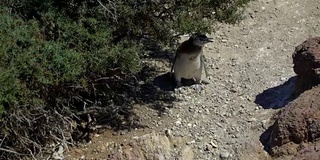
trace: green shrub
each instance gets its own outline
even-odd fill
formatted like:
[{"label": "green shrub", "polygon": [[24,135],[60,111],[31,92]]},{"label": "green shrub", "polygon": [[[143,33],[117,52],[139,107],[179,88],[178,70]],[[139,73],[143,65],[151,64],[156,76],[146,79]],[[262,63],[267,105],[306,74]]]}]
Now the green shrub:
[{"label": "green shrub", "polygon": [[[235,23],[241,19],[241,12],[244,6],[250,0],[227,0],[145,1],[121,0],[117,1],[75,0],[9,0],[0,2],[0,117],[0,129],[1,149],[0,159],[20,158],[26,155],[34,155],[38,157],[46,156],[49,144],[58,142],[66,144],[72,144],[77,132],[84,128],[79,123],[89,114],[100,123],[105,121],[111,125],[120,120],[119,115],[123,115],[128,118],[133,101],[140,101],[149,102],[159,100],[165,100],[164,93],[159,91],[152,85],[138,83],[146,80],[145,72],[147,67],[141,61],[142,56],[150,46],[148,42],[155,42],[159,48],[168,47],[172,49],[176,44],[178,35],[198,32],[209,33],[215,22]],[[78,121],[77,125],[73,124],[74,120]],[[152,91],[148,94],[145,90]]]}]

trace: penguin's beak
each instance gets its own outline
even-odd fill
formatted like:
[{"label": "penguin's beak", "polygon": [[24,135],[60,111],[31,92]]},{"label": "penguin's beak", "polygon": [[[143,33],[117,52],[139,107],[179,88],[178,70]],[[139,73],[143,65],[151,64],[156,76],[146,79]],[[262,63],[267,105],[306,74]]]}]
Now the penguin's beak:
[{"label": "penguin's beak", "polygon": [[210,42],[214,42],[213,39],[214,38],[207,38],[206,42],[207,40],[208,44]]}]

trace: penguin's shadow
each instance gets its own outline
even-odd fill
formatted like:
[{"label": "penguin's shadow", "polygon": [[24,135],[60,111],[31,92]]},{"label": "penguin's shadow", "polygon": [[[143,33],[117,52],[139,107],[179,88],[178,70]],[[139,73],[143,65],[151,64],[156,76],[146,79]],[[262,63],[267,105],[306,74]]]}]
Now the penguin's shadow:
[{"label": "penguin's shadow", "polygon": [[[168,73],[162,74],[154,78],[153,83],[154,85],[159,87],[161,90],[166,91],[174,91],[175,87],[176,89],[176,84],[173,74],[172,77],[170,72],[166,72]],[[190,79],[183,79],[181,80],[182,86],[190,86],[194,84],[195,84],[194,80]]]}]

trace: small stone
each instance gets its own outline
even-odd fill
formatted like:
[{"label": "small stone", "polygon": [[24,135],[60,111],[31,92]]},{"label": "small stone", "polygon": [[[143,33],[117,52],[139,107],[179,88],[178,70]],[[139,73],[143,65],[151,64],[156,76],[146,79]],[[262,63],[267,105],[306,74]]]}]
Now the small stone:
[{"label": "small stone", "polygon": [[189,146],[185,146],[181,151],[181,159],[184,160],[193,160],[194,158],[194,154],[192,150]]},{"label": "small stone", "polygon": [[258,120],[255,118],[251,118],[247,120],[249,121],[247,122],[254,122]]},{"label": "small stone", "polygon": [[220,157],[222,159],[226,159],[230,157],[230,153],[227,151],[223,150],[222,152],[221,150]]},{"label": "small stone", "polygon": [[230,136],[232,137],[230,138],[238,138],[238,135],[234,134]]},{"label": "small stone", "polygon": [[218,148],[218,145],[216,143],[212,142],[208,143],[214,148]]},{"label": "small stone", "polygon": [[235,93],[237,92],[237,89],[236,88],[232,88],[231,87],[230,92]]},{"label": "small stone", "polygon": [[213,149],[212,145],[208,144],[206,145],[205,146],[204,152],[205,151],[212,151]]},{"label": "small stone", "polygon": [[182,94],[183,93],[185,89],[182,87],[178,87],[180,88],[175,88],[174,91],[175,93],[179,93]]},{"label": "small stone", "polygon": [[178,121],[175,122],[176,125],[181,125],[182,123],[182,122],[178,120]]},{"label": "small stone", "polygon": [[195,142],[195,140],[191,140],[193,141],[188,141],[186,144],[188,145],[196,143]]},{"label": "small stone", "polygon": [[106,151],[106,146],[101,146],[100,151],[100,153],[102,153]]},{"label": "small stone", "polygon": [[284,77],[281,77],[280,80],[282,81],[286,81],[288,79]]},{"label": "small stone", "polygon": [[226,39],[222,39],[221,42],[223,43],[227,43],[227,40]]},{"label": "small stone", "polygon": [[262,119],[261,124],[264,129],[267,129],[269,126],[269,124],[268,124],[270,120],[268,118],[267,120],[263,120]]},{"label": "small stone", "polygon": [[120,135],[125,135],[126,133],[126,131],[120,131]]},{"label": "small stone", "polygon": [[172,135],[172,131],[169,129],[167,129],[166,131],[165,129],[165,133],[168,138],[172,138],[173,136]]},{"label": "small stone", "polygon": [[196,140],[197,142],[201,142],[203,139],[203,137],[197,136],[196,135]]},{"label": "small stone", "polygon": [[201,91],[202,89],[202,88],[201,84],[195,84],[191,86],[193,87],[192,88],[196,91]]}]

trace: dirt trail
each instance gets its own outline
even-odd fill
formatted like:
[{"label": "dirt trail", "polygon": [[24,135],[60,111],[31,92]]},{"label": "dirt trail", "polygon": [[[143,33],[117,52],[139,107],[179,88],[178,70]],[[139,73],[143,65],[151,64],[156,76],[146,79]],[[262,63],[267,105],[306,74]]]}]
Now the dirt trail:
[{"label": "dirt trail", "polygon": [[[74,149],[70,153],[72,159],[84,158],[89,159],[107,159],[108,153],[113,152],[107,149],[113,149],[116,143],[123,143],[134,137],[149,133],[153,130],[162,134],[169,129],[173,137],[183,137],[187,145],[191,147],[194,153],[194,159],[271,159],[263,150],[263,147],[259,140],[260,136],[271,123],[270,119],[279,107],[283,107],[290,99],[291,92],[292,94],[295,75],[292,68],[292,55],[294,47],[310,37],[319,36],[320,32],[320,2],[316,0],[257,0],[251,2],[245,13],[246,19],[236,26],[221,24],[212,36],[216,41],[206,47],[204,53],[207,59],[210,84],[200,86],[198,85],[183,87],[174,93],[178,98],[172,108],[167,109],[166,114],[159,118],[156,111],[143,106],[136,109],[141,118],[141,122],[149,125],[148,129],[133,131],[116,136],[109,132],[102,133],[94,138],[91,144]],[[169,69],[169,63],[160,63],[165,74]]]}]

